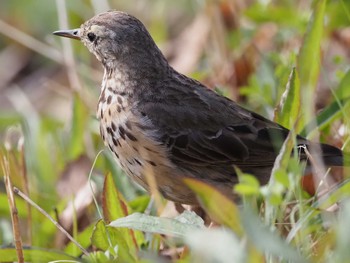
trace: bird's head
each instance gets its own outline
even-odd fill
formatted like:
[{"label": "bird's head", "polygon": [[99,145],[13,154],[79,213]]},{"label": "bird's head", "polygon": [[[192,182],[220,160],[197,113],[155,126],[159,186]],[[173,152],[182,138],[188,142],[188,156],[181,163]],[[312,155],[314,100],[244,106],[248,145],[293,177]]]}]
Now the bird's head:
[{"label": "bird's head", "polygon": [[71,30],[65,30],[55,31],[53,34],[74,39],[81,40],[84,44],[97,58],[105,67],[110,68],[126,61],[135,61],[148,64],[156,62],[151,60],[164,60],[163,56],[155,44],[153,40],[144,26],[138,19],[126,13],[118,11],[109,11],[104,13],[99,14],[82,24],[80,28]]}]

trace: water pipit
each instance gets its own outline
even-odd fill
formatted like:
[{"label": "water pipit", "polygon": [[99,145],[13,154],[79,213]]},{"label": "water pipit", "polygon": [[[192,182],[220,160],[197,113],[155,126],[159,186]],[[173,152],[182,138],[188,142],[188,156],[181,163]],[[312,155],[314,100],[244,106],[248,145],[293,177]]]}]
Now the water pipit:
[{"label": "water pipit", "polygon": [[[79,29],[58,31],[54,32],[55,35],[81,40],[90,52],[94,54],[104,67],[104,74],[98,106],[97,116],[100,121],[100,131],[102,139],[113,153],[117,162],[127,175],[149,190],[146,178],[146,173],[152,172],[159,190],[167,199],[184,204],[198,204],[195,195],[183,182],[182,178],[194,178],[215,187],[225,194],[233,198],[233,185],[239,181],[234,167],[240,168],[243,172],[253,174],[263,185],[268,182],[274,162],[284,140],[289,135],[289,130],[255,113],[243,108],[231,100],[216,93],[197,81],[179,73],[171,67],[142,23],[134,17],[123,12],[111,11],[96,16],[85,22]],[[319,156],[327,166],[339,166],[343,164],[342,152],[338,148],[324,144],[316,144],[320,150]],[[297,142],[301,149],[310,147],[313,143],[298,135]],[[300,159],[307,159],[305,151],[300,150]]]}]

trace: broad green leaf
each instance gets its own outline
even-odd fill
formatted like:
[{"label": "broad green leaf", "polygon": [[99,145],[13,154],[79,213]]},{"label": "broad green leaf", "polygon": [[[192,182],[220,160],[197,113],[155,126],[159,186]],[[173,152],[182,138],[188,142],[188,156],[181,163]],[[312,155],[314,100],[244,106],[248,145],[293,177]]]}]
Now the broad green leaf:
[{"label": "broad green leaf", "polygon": [[193,212],[188,211],[184,211],[183,213],[174,219],[168,218],[157,217],[139,213],[135,213],[123,218],[118,219],[110,223],[110,226],[115,227],[125,227],[142,231],[147,232],[169,235],[170,236],[182,238],[186,236],[190,231],[202,228],[204,227],[204,223],[202,219]]},{"label": "broad green leaf", "polygon": [[121,194],[120,194],[115,186],[114,181],[111,174],[109,173],[108,173],[105,179],[103,188],[102,203],[104,218],[107,222],[113,221],[114,220],[128,215],[128,214],[129,208],[128,210],[127,204]]},{"label": "broad green leaf", "polygon": [[82,100],[79,94],[75,93],[73,103],[73,116],[71,126],[71,137],[69,143],[68,157],[71,160],[75,159],[81,155],[84,151],[84,135],[86,131],[87,127],[87,123],[88,117],[89,112],[86,106]]},{"label": "broad green leaf", "polygon": [[[104,251],[108,251],[108,253],[114,257],[118,257],[124,262],[136,262],[137,254],[137,250],[134,248],[130,248],[130,247],[127,241],[128,237],[128,233],[123,229],[118,229],[107,227],[103,221],[104,220],[99,220],[96,224],[92,234],[91,241],[94,246]],[[116,251],[115,247],[118,247],[117,253]]]},{"label": "broad green leaf", "polygon": [[198,199],[201,205],[212,219],[216,222],[224,225],[230,227],[240,238],[243,234],[243,232],[241,224],[239,215],[239,211],[236,205],[227,197],[221,193],[216,189],[204,183],[187,177],[184,181],[189,188],[196,193]]},{"label": "broad green leaf", "polygon": [[92,244],[99,249],[103,250],[104,251],[108,249],[112,244],[110,240],[108,238],[108,234],[106,230],[106,226],[103,221],[104,220],[99,220],[94,227],[93,232],[91,238]]},{"label": "broad green leaf", "polygon": [[[25,262],[48,262],[60,260],[70,262],[83,262],[81,259],[73,257],[62,252],[54,250],[38,248],[23,248],[23,250],[24,258]],[[16,249],[14,248],[0,248],[0,258],[1,262],[17,262],[17,258]]]},{"label": "broad green leaf", "polygon": [[245,196],[250,195],[259,195],[260,191],[260,184],[256,177],[252,175],[246,174],[239,174],[239,183],[235,185],[234,186],[234,191],[241,195]]},{"label": "broad green leaf", "polygon": [[[110,172],[105,179],[103,190],[102,199],[102,205],[104,217],[106,222],[110,222],[119,218],[122,218],[128,215],[130,209],[127,204],[122,195],[120,194],[115,186],[114,181]],[[124,236],[124,238],[130,247],[130,248],[137,249],[138,245],[144,242],[142,233],[138,233],[132,230],[126,229],[120,229],[120,231]]]},{"label": "broad green leaf", "polygon": [[266,226],[260,221],[259,217],[248,208],[245,208],[242,213],[242,223],[245,231],[250,241],[262,252],[270,256],[281,259],[288,260],[291,262],[307,262],[298,252],[295,248],[285,242],[277,233],[273,232]]},{"label": "broad green leaf", "polygon": [[292,129],[296,123],[300,114],[300,104],[301,100],[300,95],[300,83],[297,71],[293,68],[288,81],[286,89],[282,96],[280,103],[277,108],[275,112],[275,121],[288,129]]},{"label": "broad green leaf", "polygon": [[[86,228],[80,233],[75,238],[76,240],[80,245],[86,249],[91,246],[91,239],[90,239],[92,235],[94,226],[92,223],[91,225]],[[64,249],[64,252],[70,255],[75,256],[80,256],[82,253],[80,249],[72,242],[70,241],[66,246]]]}]

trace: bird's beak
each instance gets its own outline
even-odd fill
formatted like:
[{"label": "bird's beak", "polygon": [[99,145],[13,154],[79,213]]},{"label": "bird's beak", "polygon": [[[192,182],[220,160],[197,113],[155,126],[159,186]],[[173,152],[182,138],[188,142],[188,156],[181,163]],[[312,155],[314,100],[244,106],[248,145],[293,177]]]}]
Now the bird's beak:
[{"label": "bird's beak", "polygon": [[70,38],[79,40],[81,39],[80,36],[80,29],[75,29],[71,30],[61,30],[53,32],[53,34],[58,36]]}]

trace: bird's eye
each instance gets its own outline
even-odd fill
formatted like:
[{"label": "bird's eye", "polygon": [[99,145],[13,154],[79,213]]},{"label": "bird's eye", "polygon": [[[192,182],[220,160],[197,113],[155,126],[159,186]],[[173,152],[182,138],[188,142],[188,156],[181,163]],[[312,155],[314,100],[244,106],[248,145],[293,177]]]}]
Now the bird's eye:
[{"label": "bird's eye", "polygon": [[92,42],[96,39],[96,35],[93,33],[91,32],[87,34],[88,39]]}]

